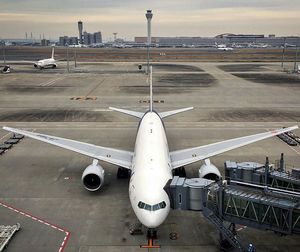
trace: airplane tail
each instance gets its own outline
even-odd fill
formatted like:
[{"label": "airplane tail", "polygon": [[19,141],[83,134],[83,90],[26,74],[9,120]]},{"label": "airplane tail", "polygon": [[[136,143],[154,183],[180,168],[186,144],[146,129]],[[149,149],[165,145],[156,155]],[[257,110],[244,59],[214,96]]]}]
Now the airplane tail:
[{"label": "airplane tail", "polygon": [[54,59],[54,47],[52,47],[52,53],[51,58]]},{"label": "airplane tail", "polygon": [[[116,111],[122,113],[139,118],[141,119],[144,115],[146,113],[140,112],[139,112],[123,109],[113,107],[109,107],[110,110]],[[188,111],[193,109],[193,107],[186,107],[188,108],[184,108],[170,111],[162,112],[158,113],[159,115],[162,119],[182,112]],[[152,73],[152,66],[150,66],[150,71],[148,79],[150,90],[149,110],[151,112],[153,112],[153,92]]]},{"label": "airplane tail", "polygon": [[[136,117],[141,119],[144,115],[146,113],[139,112],[123,109],[113,107],[109,107],[109,109],[115,111],[132,116]],[[152,66],[150,66],[150,71],[148,79],[149,85],[150,83],[150,94],[149,109],[152,113],[153,109],[153,101],[152,84]]]}]

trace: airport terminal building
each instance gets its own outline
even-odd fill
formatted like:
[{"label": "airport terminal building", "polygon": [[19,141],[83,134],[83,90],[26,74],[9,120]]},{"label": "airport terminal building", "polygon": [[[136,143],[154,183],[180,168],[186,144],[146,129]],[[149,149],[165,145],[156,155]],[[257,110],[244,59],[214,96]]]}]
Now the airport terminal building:
[{"label": "airport terminal building", "polygon": [[[210,47],[215,45],[215,43],[222,44],[240,44],[245,47],[248,47],[250,43],[253,44],[263,44],[267,45],[271,47],[280,47],[285,43],[287,44],[296,46],[296,45],[300,46],[300,37],[296,36],[277,37],[273,34],[266,36],[262,34],[231,34],[227,33],[225,34],[221,34],[214,37],[182,37],[184,36],[176,37],[152,37],[152,44],[163,46],[169,46],[182,47],[186,46],[205,47]],[[138,44],[147,44],[147,37],[135,37],[134,42]]]}]

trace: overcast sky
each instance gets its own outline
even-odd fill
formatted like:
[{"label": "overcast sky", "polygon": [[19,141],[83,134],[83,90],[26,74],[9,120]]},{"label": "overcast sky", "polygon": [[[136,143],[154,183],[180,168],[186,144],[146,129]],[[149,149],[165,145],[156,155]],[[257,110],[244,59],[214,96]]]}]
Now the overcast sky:
[{"label": "overcast sky", "polygon": [[0,38],[25,38],[25,32],[31,33],[37,38],[44,33],[46,38],[57,39],[60,35],[78,36],[77,21],[82,20],[84,24],[84,30],[90,32],[101,31],[105,40],[113,37],[112,33],[117,31],[118,37],[131,39],[135,36],[146,36],[146,23],[145,12],[148,8],[153,10],[152,28],[153,36],[214,36],[221,33],[267,34],[286,35],[300,35],[300,0],[183,0],[161,0],[157,1],[135,0],[0,0]]}]

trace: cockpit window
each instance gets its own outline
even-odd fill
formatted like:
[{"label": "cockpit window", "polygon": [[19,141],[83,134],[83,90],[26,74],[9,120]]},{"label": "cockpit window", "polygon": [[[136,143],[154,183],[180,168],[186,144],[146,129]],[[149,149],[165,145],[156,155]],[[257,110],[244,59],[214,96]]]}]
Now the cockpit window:
[{"label": "cockpit window", "polygon": [[150,211],[152,210],[152,206],[147,204],[146,203],[144,209]]},{"label": "cockpit window", "polygon": [[145,205],[146,204],[140,201],[138,204],[139,209],[140,208],[144,208]]},{"label": "cockpit window", "polygon": [[139,201],[138,206],[139,208],[144,209],[150,211],[158,211],[156,210],[162,209],[166,207],[166,205],[165,201],[163,201],[159,203],[154,205],[150,205],[143,202]]},{"label": "cockpit window", "polygon": [[166,207],[166,203],[164,201],[160,203],[159,204],[160,208],[165,208]]},{"label": "cockpit window", "polygon": [[157,205],[153,205],[153,211],[155,211],[159,209],[159,204],[155,204]]}]

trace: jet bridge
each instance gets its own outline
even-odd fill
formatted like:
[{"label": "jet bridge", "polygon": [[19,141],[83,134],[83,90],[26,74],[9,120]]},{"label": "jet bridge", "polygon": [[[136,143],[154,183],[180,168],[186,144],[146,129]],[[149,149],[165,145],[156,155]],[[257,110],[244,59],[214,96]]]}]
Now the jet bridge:
[{"label": "jet bridge", "polygon": [[[188,179],[175,176],[172,180],[169,181],[165,188],[170,198],[171,208],[176,209],[183,210],[202,211],[205,217],[215,225],[222,237],[221,242],[229,242],[233,247],[237,248],[241,251],[248,251],[248,250],[237,234],[235,228],[235,224],[240,224],[259,229],[270,230],[283,234],[296,234],[300,233],[300,194],[291,191],[283,190],[266,190],[266,186],[260,186],[251,184],[243,185],[229,185],[224,181],[216,182],[201,178],[196,178]],[[230,228],[225,227],[224,221],[231,223]]]},{"label": "jet bridge", "polygon": [[245,162],[239,163],[232,161],[227,161],[224,163],[225,169],[225,179],[231,181],[231,183],[235,183],[235,181],[267,186],[271,188],[276,188],[285,190],[290,191],[300,192],[300,169],[293,166],[287,171],[283,153],[281,153],[281,157],[277,164],[277,168],[276,168],[269,164],[269,160],[267,156],[265,164],[261,164],[253,162]]},{"label": "jet bridge", "polygon": [[12,238],[16,232],[20,230],[20,225],[18,222],[17,224],[12,226],[8,226],[0,225],[0,252],[1,252],[8,246],[9,242]]}]

